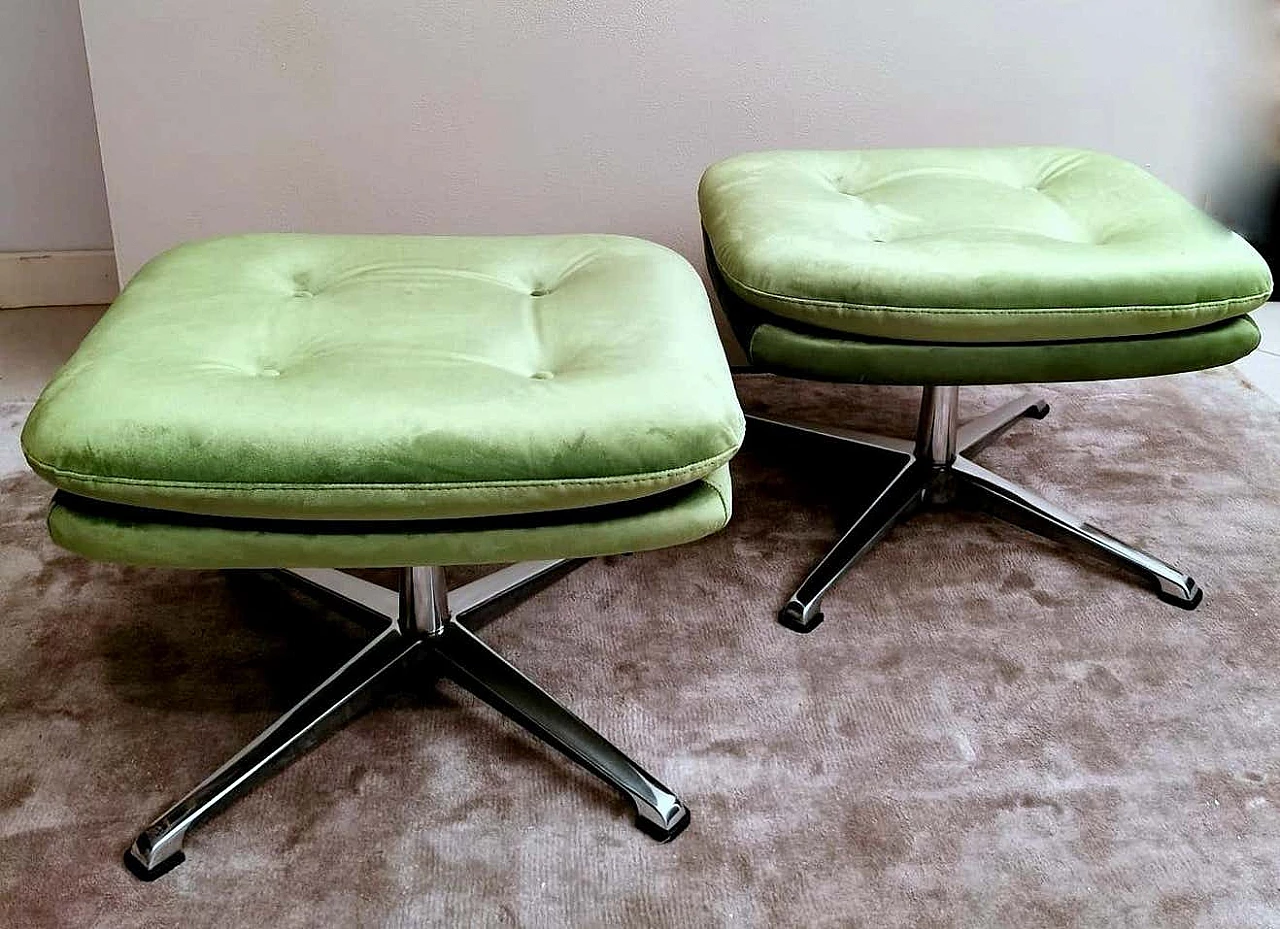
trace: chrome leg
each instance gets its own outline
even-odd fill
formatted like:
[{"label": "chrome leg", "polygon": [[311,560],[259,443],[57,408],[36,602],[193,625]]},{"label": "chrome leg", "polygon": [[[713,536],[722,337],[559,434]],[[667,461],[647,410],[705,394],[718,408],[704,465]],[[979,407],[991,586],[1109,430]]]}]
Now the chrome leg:
[{"label": "chrome leg", "polygon": [[947,468],[957,455],[957,425],[959,402],[959,388],[955,386],[927,386],[923,388],[914,449],[916,456],[936,468]]},{"label": "chrome leg", "polygon": [[834,546],[810,572],[778,615],[779,623],[797,632],[810,632],[824,619],[819,605],[824,594],[868,550],[896,523],[905,517],[922,502],[934,478],[934,468],[912,457],[906,462],[881,492],[859,516]]},{"label": "chrome leg", "polygon": [[1101,557],[1148,580],[1154,587],[1162,600],[1185,609],[1194,609],[1202,601],[1203,593],[1193,579],[1167,564],[1126,544],[1024,488],[966,459],[960,458],[954,464],[954,472],[974,505],[1000,518],[1036,533]]},{"label": "chrome leg", "polygon": [[914,445],[912,441],[883,436],[832,426],[804,423],[748,413],[746,417],[748,423],[757,423],[773,428],[812,438],[829,439],[855,446],[861,446],[869,450],[909,455],[914,453]]},{"label": "chrome leg", "polygon": [[355,607],[354,616],[359,617],[366,613],[377,614],[372,619],[379,620],[379,627],[398,618],[399,598],[397,591],[389,589],[335,569],[281,569],[273,573],[289,582],[297,584],[310,592],[334,601],[340,606]]},{"label": "chrome leg", "polygon": [[1041,397],[1031,392],[990,412],[961,425],[958,434],[958,453],[972,457],[998,439],[1023,417],[1042,419],[1049,414],[1049,404]]},{"label": "chrome leg", "polygon": [[443,568],[439,566],[415,566],[402,569],[401,573],[397,625],[403,635],[413,638],[420,637],[433,643],[444,631],[451,618],[447,588]]},{"label": "chrome leg", "polygon": [[592,559],[555,559],[512,564],[449,592],[449,608],[456,619],[474,630],[482,613],[493,608],[509,608],[588,562]]},{"label": "chrome leg", "polygon": [[448,677],[619,791],[635,805],[638,827],[663,842],[674,838],[688,825],[691,816],[681,800],[596,731],[530,680],[459,623],[452,621],[432,647],[445,662]]},{"label": "chrome leg", "polygon": [[640,829],[666,842],[687,827],[690,813],[677,797],[629,758],[493,651],[460,622],[491,606],[520,598],[584,563],[583,559],[543,561],[512,565],[451,592],[446,591],[443,571],[437,567],[403,568],[401,587],[389,618],[385,589],[337,571],[290,570],[288,575],[335,598],[365,620],[381,615],[384,628],[369,644],[249,744],[146,828],[124,856],[127,867],[143,880],[154,880],[183,861],[182,844],[188,830],[312,747],[361,710],[392,673],[419,657],[435,657],[440,671],[617,789],[635,805]]},{"label": "chrome leg", "polygon": [[378,686],[386,681],[390,672],[403,665],[422,644],[420,640],[405,639],[394,627],[387,628],[363,649],[198,786],[161,815],[140,834],[125,856],[125,863],[134,874],[145,880],[154,880],[184,861],[181,846],[188,830],[286,764],[293,761],[363,709]]}]

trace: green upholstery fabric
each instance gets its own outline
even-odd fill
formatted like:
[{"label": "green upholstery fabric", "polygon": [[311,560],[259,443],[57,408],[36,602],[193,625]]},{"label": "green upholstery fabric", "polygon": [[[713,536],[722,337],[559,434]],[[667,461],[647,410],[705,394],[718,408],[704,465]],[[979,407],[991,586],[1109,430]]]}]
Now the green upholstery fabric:
[{"label": "green upholstery fabric", "polygon": [[698,191],[702,216],[715,261],[733,292],[748,304],[785,321],[876,339],[955,343],[1003,343],[1108,339],[1193,329],[1247,313],[1265,301],[1273,286],[1267,266],[1246,242],[1222,228],[1140,168],[1110,156],[1071,149],[1017,148],[853,151],[780,151],[741,155],[718,163],[706,171]]},{"label": "green upholstery fabric", "polygon": [[337,521],[258,520],[193,516],[99,502],[59,492],[49,515],[50,534],[58,545],[94,560],[131,564],[194,568],[360,567],[496,563],[557,557],[585,557],[662,548],[692,541],[722,529],[731,515],[731,491],[727,465],[706,477],[679,488],[627,502],[597,508],[520,516],[471,519],[363,522]]},{"label": "green upholstery fabric", "polygon": [[22,436],[31,467],[56,486],[77,495],[148,508],[218,516],[314,520],[470,518],[598,506],[668,490],[716,474],[739,447],[745,429],[701,280],[684,259],[653,243],[615,236],[497,237],[326,236],[243,235],[183,245],[151,261],[134,279],[37,402]]},{"label": "green upholstery fabric", "polygon": [[877,341],[766,324],[754,328],[746,346],[752,364],[765,370],[797,377],[842,382],[909,385],[1008,384],[1128,378],[1180,373],[1227,364],[1251,352],[1259,344],[1259,330],[1250,317],[1243,316],[1191,330],[1164,335],[1075,342],[986,345]]}]

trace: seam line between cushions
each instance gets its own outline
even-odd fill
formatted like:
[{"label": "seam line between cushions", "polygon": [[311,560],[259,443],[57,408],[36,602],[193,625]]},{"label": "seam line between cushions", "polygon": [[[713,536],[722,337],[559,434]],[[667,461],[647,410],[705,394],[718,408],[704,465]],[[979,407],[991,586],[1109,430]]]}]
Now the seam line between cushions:
[{"label": "seam line between cushions", "polygon": [[650,484],[687,475],[701,477],[723,465],[737,453],[741,445],[740,441],[724,452],[687,465],[644,474],[597,478],[574,478],[436,483],[354,483],[238,482],[196,482],[95,475],[56,467],[28,454],[26,458],[38,472],[42,470],[58,477],[90,483],[146,487],[200,490],[272,491],[353,490],[414,490],[435,494],[484,491],[489,492],[516,489],[561,486],[597,486]]}]

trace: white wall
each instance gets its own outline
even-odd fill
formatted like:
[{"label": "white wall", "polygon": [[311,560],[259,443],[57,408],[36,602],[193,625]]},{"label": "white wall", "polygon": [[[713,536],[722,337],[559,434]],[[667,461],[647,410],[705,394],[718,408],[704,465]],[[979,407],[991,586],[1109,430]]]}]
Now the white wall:
[{"label": "white wall", "polygon": [[1059,143],[1101,148],[1138,161],[1199,202],[1239,175],[1264,128],[1245,95],[1265,0],[965,0],[539,0],[527,2],[388,0],[81,0],[122,278],[152,254],[182,239],[254,229],[479,233],[604,230],[647,236],[698,257],[700,246],[694,191],[703,166],[744,148]]},{"label": "white wall", "polygon": [[4,0],[0,5],[0,252],[111,248],[111,236],[77,0]]}]

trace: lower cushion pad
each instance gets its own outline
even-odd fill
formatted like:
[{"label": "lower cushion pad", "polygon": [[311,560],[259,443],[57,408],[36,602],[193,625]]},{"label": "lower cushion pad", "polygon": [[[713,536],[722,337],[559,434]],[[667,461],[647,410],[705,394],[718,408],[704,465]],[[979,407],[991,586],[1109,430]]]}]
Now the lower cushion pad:
[{"label": "lower cushion pad", "polygon": [[50,534],[60,546],[94,560],[128,564],[192,568],[367,567],[498,563],[549,558],[590,557],[663,548],[693,541],[724,528],[731,514],[731,491],[727,465],[705,478],[646,498],[599,507],[523,516],[439,520],[318,522],[190,516],[95,501],[59,492],[49,515]]}]

